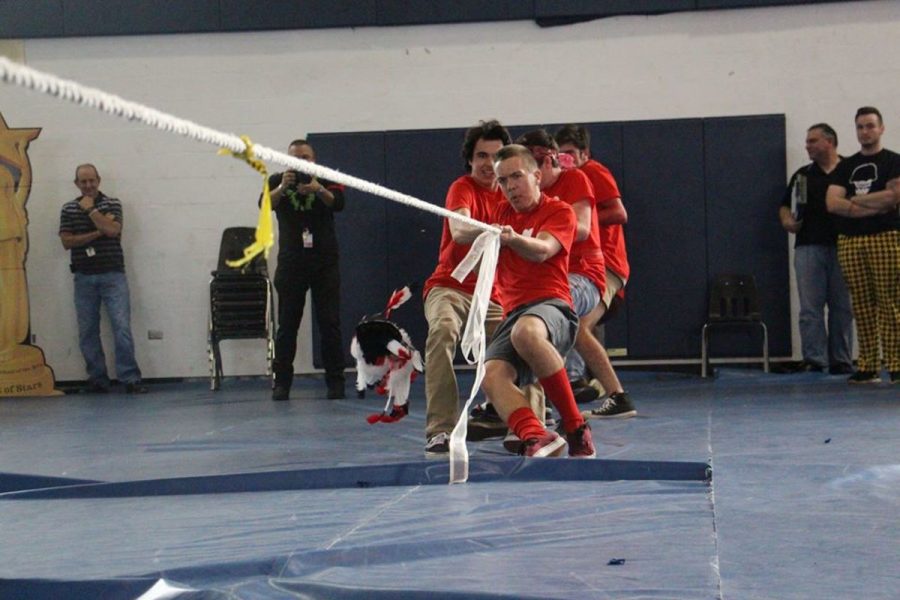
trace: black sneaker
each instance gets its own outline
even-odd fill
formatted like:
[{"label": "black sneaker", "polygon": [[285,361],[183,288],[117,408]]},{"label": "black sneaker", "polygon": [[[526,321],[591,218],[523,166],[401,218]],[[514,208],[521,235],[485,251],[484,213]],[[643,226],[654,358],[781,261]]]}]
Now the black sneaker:
[{"label": "black sneaker", "polygon": [[280,386],[276,385],[273,390],[272,395],[272,401],[285,401],[289,400],[289,388],[284,386]]},{"label": "black sneaker", "polygon": [[440,432],[428,438],[425,447],[425,454],[429,457],[441,457],[449,455],[450,445],[450,434],[444,432]]},{"label": "black sneaker", "polygon": [[821,373],[825,371],[825,367],[817,364],[805,361],[803,361],[798,365],[797,372],[814,372]]},{"label": "black sneaker", "polygon": [[862,384],[879,383],[881,380],[879,374],[874,371],[856,371],[846,380],[851,384]]},{"label": "black sneaker", "polygon": [[890,383],[893,384],[900,384],[900,371],[891,371],[890,374]]},{"label": "black sneaker", "polygon": [[[583,404],[592,402],[598,399],[601,395],[599,383],[595,380],[589,382],[582,378],[578,380],[570,381],[570,385],[577,404]],[[593,386],[596,382],[597,387]]]},{"label": "black sneaker", "polygon": [[94,383],[90,383],[87,387],[83,389],[83,393],[92,394],[108,394],[110,391],[109,385],[96,382]]},{"label": "black sneaker", "polygon": [[617,392],[610,395],[603,403],[601,407],[588,411],[582,413],[585,418],[629,418],[635,416],[637,412],[634,406],[630,401],[626,392]]},{"label": "black sneaker", "polygon": [[508,430],[502,442],[504,448],[511,454],[519,455],[523,453],[523,442],[512,430]]},{"label": "black sneaker", "polygon": [[487,403],[476,406],[471,410],[467,430],[467,441],[479,441],[503,437],[507,430],[507,427],[498,414],[492,404]]},{"label": "black sneaker", "polygon": [[133,383],[127,383],[125,386],[125,393],[130,395],[139,394],[145,394],[149,392],[148,388],[142,385],[138,382]]},{"label": "black sneaker", "polygon": [[849,375],[853,373],[853,369],[852,365],[840,364],[834,364],[829,367],[829,374],[834,375]]}]

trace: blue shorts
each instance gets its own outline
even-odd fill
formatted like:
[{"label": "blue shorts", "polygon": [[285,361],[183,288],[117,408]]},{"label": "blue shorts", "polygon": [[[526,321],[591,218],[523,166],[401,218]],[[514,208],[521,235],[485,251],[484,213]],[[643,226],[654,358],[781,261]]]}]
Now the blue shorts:
[{"label": "blue shorts", "polygon": [[589,279],[583,275],[574,273],[569,273],[568,278],[569,279],[570,291],[575,309],[576,314],[580,317],[584,317],[597,307],[602,300],[600,292],[594,283]]}]

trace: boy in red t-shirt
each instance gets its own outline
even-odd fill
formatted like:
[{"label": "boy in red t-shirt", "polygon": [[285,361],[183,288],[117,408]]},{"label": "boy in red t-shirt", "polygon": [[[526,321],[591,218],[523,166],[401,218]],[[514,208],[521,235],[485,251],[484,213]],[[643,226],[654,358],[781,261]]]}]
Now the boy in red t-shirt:
[{"label": "boy in red t-shirt", "polygon": [[[486,351],[485,376],[482,388],[511,430],[524,442],[523,453],[527,456],[560,456],[568,448],[570,457],[591,458],[596,455],[589,427],[578,410],[567,377],[563,357],[573,345],[579,321],[573,310],[567,276],[569,255],[576,231],[576,215],[569,205],[540,193],[541,172],[530,151],[522,145],[504,146],[494,157],[494,166],[498,183],[508,201],[496,209],[493,220],[501,229],[501,248],[496,279],[501,288],[505,318],[493,335]],[[564,438],[546,429],[543,422],[536,416],[519,386],[529,383],[536,377],[547,395],[560,413],[565,434]]]},{"label": "boy in red t-shirt", "polygon": [[[622,227],[627,220],[627,214],[622,203],[616,182],[609,170],[597,161],[590,159],[590,136],[583,126],[567,125],[556,132],[555,141],[561,153],[571,157],[578,172],[583,173],[591,182],[595,199],[592,226],[603,256],[605,276],[600,300],[590,312],[580,314],[582,320],[575,346],[608,395],[600,407],[585,413],[589,418],[625,418],[635,416],[636,410],[620,382],[610,361],[605,348],[593,333],[594,327],[610,316],[614,303],[621,302],[624,295],[623,289],[629,276],[629,270]],[[580,361],[575,360],[576,353],[572,353],[568,360],[569,366]],[[578,282],[573,280],[573,291]]]},{"label": "boy in red t-shirt", "polygon": [[[426,439],[425,456],[446,456],[449,451],[449,438],[459,416],[459,392],[453,362],[463,326],[467,320],[477,279],[477,271],[473,272],[461,283],[450,275],[468,252],[471,244],[481,231],[452,220],[444,219],[438,264],[424,286],[424,313],[429,326],[425,350]],[[493,154],[511,141],[508,131],[497,120],[489,120],[467,130],[461,152],[469,173],[454,180],[446,194],[445,209],[480,221],[489,222],[495,206],[504,201],[502,193],[497,186],[493,166]],[[498,289],[495,285],[486,317],[486,334],[490,334],[503,317]]]}]

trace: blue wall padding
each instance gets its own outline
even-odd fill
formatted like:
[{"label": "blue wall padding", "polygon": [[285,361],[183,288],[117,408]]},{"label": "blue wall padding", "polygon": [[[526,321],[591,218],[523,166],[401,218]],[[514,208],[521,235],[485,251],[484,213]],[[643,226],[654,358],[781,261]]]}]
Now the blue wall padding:
[{"label": "blue wall padding", "polygon": [[[761,295],[764,320],[769,326],[771,356],[787,356],[791,352],[789,282],[787,238],[777,220],[777,204],[786,180],[784,115],[753,116],[586,124],[592,133],[592,155],[610,168],[617,180],[629,218],[625,231],[631,274],[626,291],[626,306],[608,324],[607,347],[627,349],[627,359],[680,359],[700,357],[700,330],[707,315],[708,281],[719,272],[754,273]],[[349,340],[360,316],[382,310],[389,291],[408,283],[420,288],[436,265],[442,220],[436,215],[348,189],[346,210],[336,219],[342,247],[342,327],[350,365]],[[311,134],[321,162],[374,181],[440,206],[451,182],[465,172],[459,154],[464,128],[372,133]],[[759,356],[759,340],[746,334],[730,335],[724,329],[712,345],[712,356]],[[416,347],[423,351],[427,331],[419,292],[410,303],[396,311],[395,320],[408,330]],[[510,126],[513,138],[537,125]],[[317,342],[314,346],[314,365],[321,366]],[[545,128],[554,133],[559,124],[547,124]]]}]

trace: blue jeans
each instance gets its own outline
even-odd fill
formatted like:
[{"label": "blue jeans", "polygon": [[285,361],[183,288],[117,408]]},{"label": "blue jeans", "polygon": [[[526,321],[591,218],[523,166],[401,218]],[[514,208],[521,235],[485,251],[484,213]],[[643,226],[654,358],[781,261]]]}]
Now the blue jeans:
[{"label": "blue jeans", "polygon": [[[585,276],[575,273],[568,274],[570,290],[576,314],[580,318],[591,312],[601,302],[601,295],[595,284]],[[569,380],[573,381],[586,376],[586,366],[583,359],[574,347],[573,347],[565,357],[565,366]]]},{"label": "blue jeans", "polygon": [[[832,366],[852,366],[851,348],[853,325],[853,316],[849,294],[837,257],[837,247],[821,245],[802,245],[795,247],[794,264],[800,303],[799,324],[803,361],[825,368]],[[828,306],[827,329],[824,308]]]},{"label": "blue jeans", "polygon": [[89,381],[93,384],[105,386],[109,385],[105,356],[100,339],[101,303],[105,306],[114,336],[115,344],[115,365],[117,379],[126,384],[140,382],[141,373],[135,359],[133,339],[130,326],[130,312],[129,291],[126,277],[123,272],[108,272],[97,274],[74,273],[75,302],[79,331],[79,345],[85,360]]}]

